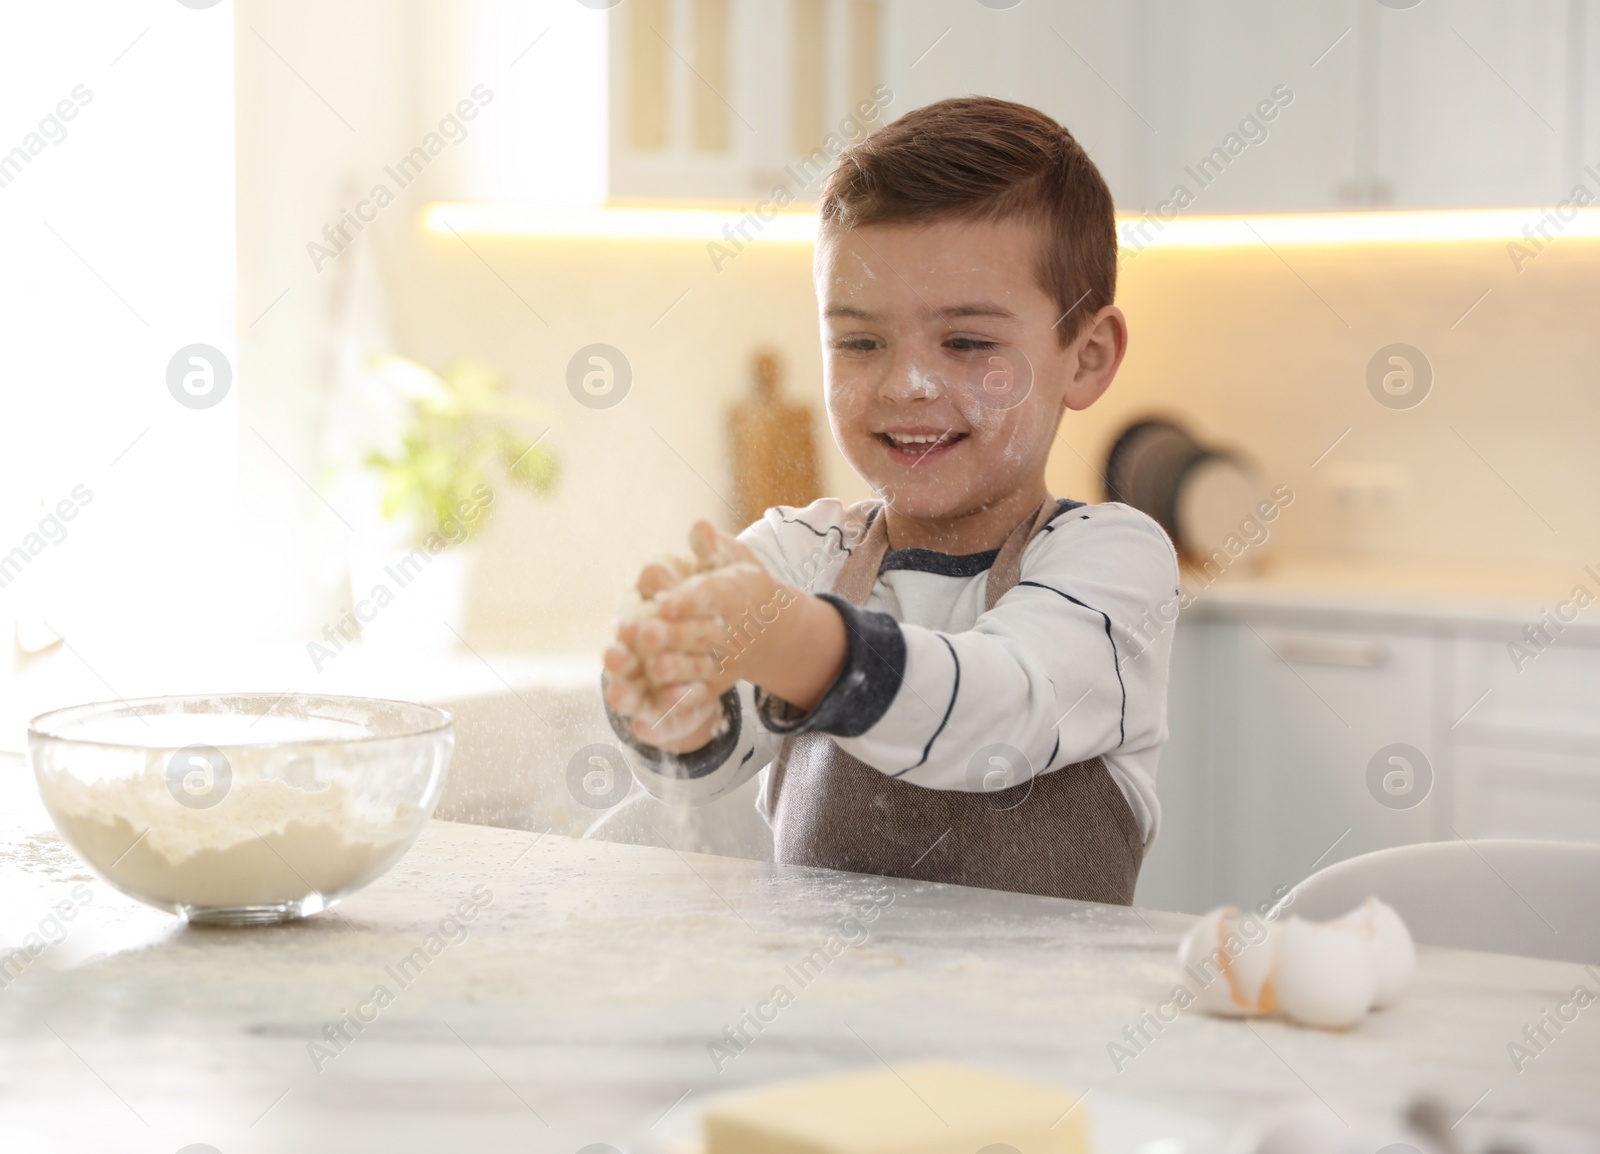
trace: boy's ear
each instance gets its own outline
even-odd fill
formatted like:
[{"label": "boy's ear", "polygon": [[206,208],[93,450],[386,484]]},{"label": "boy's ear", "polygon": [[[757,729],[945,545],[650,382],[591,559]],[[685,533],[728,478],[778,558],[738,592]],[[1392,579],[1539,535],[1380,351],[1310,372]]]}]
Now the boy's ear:
[{"label": "boy's ear", "polygon": [[1085,409],[1099,399],[1110,386],[1126,352],[1128,336],[1126,318],[1120,309],[1113,304],[1100,309],[1074,340],[1069,353],[1068,369],[1070,374],[1063,397],[1064,406],[1075,411]]}]

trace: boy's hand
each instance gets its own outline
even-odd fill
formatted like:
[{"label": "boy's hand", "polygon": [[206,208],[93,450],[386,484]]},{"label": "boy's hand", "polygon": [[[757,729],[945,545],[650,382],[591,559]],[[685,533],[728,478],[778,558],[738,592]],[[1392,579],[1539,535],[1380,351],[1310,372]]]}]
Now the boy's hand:
[{"label": "boy's hand", "polygon": [[[640,595],[656,596],[657,616],[619,626],[616,645],[606,652],[607,699],[617,711],[634,718],[633,733],[640,741],[679,752],[704,746],[720,718],[719,696],[739,680],[748,680],[803,710],[812,709],[840,671],[847,650],[843,618],[827,603],[773,577],[749,547],[701,520],[691,529],[690,542],[702,571],[680,580],[664,566],[649,567],[640,577]],[[654,727],[640,721],[638,711],[647,701],[650,684],[666,713]],[[662,731],[671,729],[670,744],[664,744]]]},{"label": "boy's hand", "polygon": [[[630,721],[630,732],[636,740],[677,754],[702,748],[712,737],[721,719],[721,707],[715,696],[707,700],[704,683],[658,683],[648,677],[637,651],[639,619],[624,619],[617,627],[614,643],[604,652],[604,697],[610,708]],[[651,563],[643,569],[635,587],[646,604],[681,580],[684,572],[666,563]]]},{"label": "boy's hand", "polygon": [[716,566],[678,583],[659,599],[659,619],[640,627],[638,651],[652,674],[703,678],[712,694],[720,694],[740,680],[749,681],[804,710],[814,707],[843,665],[846,643],[843,619],[829,604],[770,574],[757,555],[742,543],[702,520],[691,529],[690,544],[702,564]]},{"label": "boy's hand", "polygon": [[721,702],[707,693],[704,683],[696,682],[652,688],[639,677],[618,672],[631,666],[637,671],[637,660],[626,645],[610,646],[605,655],[606,679],[604,689],[605,699],[612,709],[630,721],[630,734],[639,742],[673,753],[685,753],[702,748],[712,740],[722,720]]}]

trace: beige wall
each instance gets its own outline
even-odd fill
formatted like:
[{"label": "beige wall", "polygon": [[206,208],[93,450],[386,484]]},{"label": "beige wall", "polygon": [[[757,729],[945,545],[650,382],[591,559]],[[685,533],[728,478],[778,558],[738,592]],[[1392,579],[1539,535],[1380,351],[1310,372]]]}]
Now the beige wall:
[{"label": "beige wall", "polygon": [[[1206,438],[1249,451],[1269,483],[1288,483],[1301,498],[1278,531],[1285,550],[1387,561],[1488,562],[1536,567],[1578,566],[1600,560],[1600,388],[1600,241],[1568,239],[1558,240],[1517,274],[1503,241],[1465,243],[1228,249],[1148,250],[1127,264],[1119,298],[1133,330],[1129,357],[1111,393],[1096,408],[1068,421],[1067,436],[1093,462],[1126,420],[1151,409],[1178,414]],[[1377,349],[1399,341],[1422,349],[1436,372],[1432,393],[1415,409],[1396,412],[1377,403],[1366,387],[1366,365]],[[1058,486],[1066,492],[1092,488],[1090,470],[1068,452],[1056,459]],[[1403,490],[1388,505],[1349,499],[1351,486],[1386,478],[1402,482]],[[1351,431],[1318,466],[1312,464],[1347,428]],[[1485,289],[1489,296],[1456,323]]]},{"label": "beige wall", "polygon": [[[1124,422],[1153,411],[1179,416],[1204,438],[1248,452],[1269,484],[1289,484],[1298,501],[1277,527],[1284,552],[1381,561],[1480,562],[1561,568],[1600,561],[1597,356],[1600,351],[1600,242],[1573,239],[1556,243],[1517,275],[1502,242],[1312,248],[1146,250],[1125,267],[1120,298],[1134,334],[1128,360],[1112,392],[1092,410],[1068,416],[1050,474],[1056,492],[1097,500],[1099,464]],[[791,395],[820,406],[820,362],[808,251],[797,246],[751,249],[716,274],[702,246],[691,242],[473,241],[489,268],[453,237],[411,239],[393,280],[397,326],[407,352],[433,364],[467,352],[505,366],[517,388],[550,404],[560,416],[549,438],[566,468],[560,494],[548,503],[516,498],[488,542],[473,599],[472,632],[486,643],[580,646],[594,644],[639,558],[676,546],[693,517],[727,520],[726,408],[745,389],[750,351],[769,342],[786,355]],[[573,350],[597,340],[617,346],[634,364],[634,392],[612,411],[584,410],[566,393],[564,369]],[[1366,365],[1377,348],[1396,341],[1416,345],[1434,364],[1434,391],[1413,411],[1385,409],[1366,390]],[[863,496],[864,488],[830,450],[828,482],[842,496]],[[1485,289],[1493,291],[1454,328],[1450,327]],[[1351,430],[1318,465],[1312,464],[1346,429]],[[537,320],[500,277],[548,321]]]},{"label": "beige wall", "polygon": [[[702,243],[471,239],[475,253],[449,235],[419,237],[406,251],[391,285],[396,329],[408,354],[434,365],[467,353],[503,367],[516,389],[552,408],[557,422],[544,441],[558,453],[563,471],[558,494],[548,501],[513,494],[487,539],[473,597],[469,636],[491,644],[585,647],[596,645],[642,560],[657,552],[684,550],[687,527],[699,516],[730,525],[732,491],[725,426],[729,405],[749,393],[750,356],[762,345],[778,348],[787,367],[787,396],[814,405],[828,488],[853,499],[868,494],[834,450],[822,418],[820,349],[808,246],[781,245],[748,249],[717,273]],[[625,354],[634,372],[631,392],[616,408],[592,411],[575,402],[566,386],[566,368],[571,355],[592,342],[610,344]]]},{"label": "beige wall", "polygon": [[[1600,241],[1564,239],[1516,273],[1502,243],[1145,251],[1125,267],[1120,298],[1133,326],[1131,354],[1116,387],[1098,407],[1069,417],[1050,477],[1057,493],[1095,499],[1105,446],[1125,420],[1156,410],[1186,418],[1203,437],[1250,452],[1270,484],[1288,483],[1300,497],[1277,531],[1287,550],[1377,561],[1494,562],[1558,568],[1600,561],[1597,356],[1600,351]],[[820,404],[820,360],[807,248],[753,247],[717,273],[700,243],[474,239],[477,256],[454,237],[424,234],[418,218],[428,200],[459,195],[459,167],[489,134],[477,132],[361,236],[384,271],[397,350],[436,367],[465,355],[499,364],[517,391],[544,401],[558,417],[548,439],[564,464],[560,493],[543,503],[512,493],[483,546],[467,633],[473,645],[593,650],[641,558],[677,546],[693,517],[727,520],[726,407],[746,389],[750,353],[769,343],[785,354],[792,397]],[[317,455],[328,391],[330,320],[340,263],[316,273],[304,250],[354,187],[362,187],[438,117],[434,88],[453,96],[460,83],[430,80],[412,6],[357,0],[332,10],[306,0],[241,0],[237,22],[241,459],[248,534],[271,603],[251,610],[264,632],[302,642],[338,613],[349,535],[305,485],[327,464]],[[1437,370],[1433,395],[1415,411],[1386,410],[1366,392],[1365,367],[1374,350],[1393,341],[1420,346]],[[565,366],[576,349],[598,341],[621,348],[634,368],[633,394],[612,411],[585,410],[566,393]],[[830,448],[825,475],[841,497],[866,494]],[[1351,497],[1369,480],[1398,489],[1386,505]],[[255,29],[350,123],[348,127],[258,39]],[[1315,469],[1312,462],[1348,428],[1350,432]],[[1485,288],[1490,295],[1452,328]]]}]

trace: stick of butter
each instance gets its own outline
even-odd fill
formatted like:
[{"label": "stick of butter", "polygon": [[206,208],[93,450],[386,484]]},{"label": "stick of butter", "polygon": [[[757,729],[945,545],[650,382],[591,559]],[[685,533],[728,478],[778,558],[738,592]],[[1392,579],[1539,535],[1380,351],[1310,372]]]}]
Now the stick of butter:
[{"label": "stick of butter", "polygon": [[1088,1108],[1077,1095],[997,1076],[982,1070],[946,1063],[920,1063],[893,1070],[884,1068],[805,1080],[756,1091],[708,1110],[704,1117],[707,1154],[1091,1154]]}]

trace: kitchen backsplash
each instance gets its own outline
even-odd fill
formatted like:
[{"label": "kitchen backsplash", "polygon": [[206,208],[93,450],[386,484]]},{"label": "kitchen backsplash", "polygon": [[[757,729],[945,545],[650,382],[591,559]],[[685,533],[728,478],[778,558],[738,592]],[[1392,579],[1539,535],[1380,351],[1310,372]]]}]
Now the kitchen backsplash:
[{"label": "kitchen backsplash", "polygon": [[[1595,367],[1600,363],[1600,241],[1558,238],[1518,269],[1505,241],[1148,250],[1127,263],[1118,300],[1131,319],[1130,354],[1113,390],[1093,410],[1068,418],[1064,434],[1082,456],[1063,450],[1054,462],[1064,490],[1093,486],[1093,468],[1116,430],[1129,418],[1154,409],[1187,418],[1202,438],[1239,447],[1256,460],[1269,487],[1287,483],[1298,495],[1275,529],[1286,552],[1400,563],[1411,561],[1579,569],[1600,556],[1600,459],[1594,451],[1600,416]],[[1411,396],[1384,391],[1382,378],[1416,360]],[[1407,407],[1431,374],[1431,385],[1423,401]]]},{"label": "kitchen backsplash", "polygon": [[[1504,241],[1144,250],[1125,263],[1119,293],[1132,333],[1129,357],[1111,393],[1089,411],[1068,415],[1050,471],[1055,492],[1097,500],[1105,448],[1126,421],[1153,412],[1177,416],[1207,441],[1239,448],[1256,462],[1268,486],[1288,485],[1297,499],[1274,527],[1281,552],[1381,562],[1574,568],[1600,559],[1599,391],[1593,385],[1600,352],[1600,242],[1575,238],[1552,243],[1518,271]],[[521,499],[490,538],[474,591],[471,633],[498,643],[582,647],[601,634],[641,557],[678,547],[692,518],[731,519],[725,413],[747,391],[750,352],[769,343],[786,358],[788,395],[821,408],[819,341],[806,245],[752,246],[718,269],[703,243],[473,238],[471,250],[453,237],[429,236],[404,253],[391,278],[395,327],[410,355],[433,364],[467,352],[505,367],[515,387],[554,405],[561,417],[549,437],[564,463],[560,494],[549,503]],[[585,408],[566,388],[568,362],[579,349],[598,342],[618,349],[632,370],[631,392],[612,409]],[[1368,387],[1369,361],[1394,343],[1418,349],[1433,377],[1427,399],[1411,408],[1390,407]],[[828,442],[822,457],[827,487],[848,500],[867,493]]]}]

